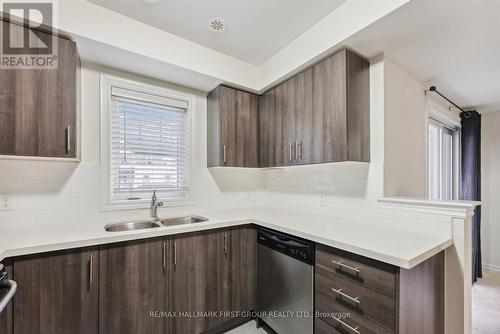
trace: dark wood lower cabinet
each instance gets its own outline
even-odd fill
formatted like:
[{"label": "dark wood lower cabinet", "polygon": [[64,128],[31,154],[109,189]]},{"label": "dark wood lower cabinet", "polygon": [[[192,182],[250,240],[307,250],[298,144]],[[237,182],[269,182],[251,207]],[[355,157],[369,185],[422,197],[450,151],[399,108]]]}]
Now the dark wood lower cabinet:
[{"label": "dark wood lower cabinet", "polygon": [[[4,312],[0,314],[0,334],[12,334],[13,328],[13,303],[11,302],[4,311]],[[12,279],[12,262],[9,260],[1,262],[5,265],[5,266],[7,270],[9,279]],[[0,291],[0,298],[2,298],[3,297],[5,292]]]},{"label": "dark wood lower cabinet", "polygon": [[169,311],[169,296],[168,278],[170,268],[167,262],[168,240],[160,238],[102,247],[99,252],[99,333],[135,334],[140,333],[168,333],[170,324],[169,317],[154,316]]},{"label": "dark wood lower cabinet", "polygon": [[172,309],[176,314],[172,324],[172,333],[180,334],[189,333],[198,334],[221,324],[219,315],[220,295],[219,283],[220,275],[220,235],[218,231],[210,232],[194,233],[172,238],[172,272],[170,282]]},{"label": "dark wood lower cabinet", "polygon": [[[18,291],[9,307],[0,317],[0,334],[138,334],[214,334],[223,333],[246,321],[244,313],[257,309],[256,292],[256,231],[251,225],[219,230],[196,232],[89,248],[26,256],[3,261],[7,266],[11,276],[18,284]],[[315,334],[333,333],[416,334],[444,334],[444,252],[440,253],[410,270],[406,270],[326,246],[317,245],[315,275]]]},{"label": "dark wood lower cabinet", "polygon": [[[229,320],[246,311],[256,310],[257,305],[256,296],[256,263],[256,253],[257,249],[256,238],[256,230],[252,227],[244,227],[225,230],[221,232],[222,241],[221,286],[221,305],[220,309],[225,312],[237,312],[235,313],[225,313],[223,316],[224,320]],[[243,314],[246,318],[248,315]]]},{"label": "dark wood lower cabinet", "polygon": [[74,250],[16,258],[13,266],[14,278],[18,285],[18,290],[13,300],[14,324],[13,329],[14,334],[94,334],[98,332],[99,309],[98,304],[98,252],[96,248],[87,248],[83,250]]},{"label": "dark wood lower cabinet", "polygon": [[409,270],[395,267],[391,270],[386,264],[329,247],[318,245],[316,252],[315,291],[315,309],[319,316],[315,321],[316,334],[329,333],[349,333],[406,334],[444,334],[444,251]]}]

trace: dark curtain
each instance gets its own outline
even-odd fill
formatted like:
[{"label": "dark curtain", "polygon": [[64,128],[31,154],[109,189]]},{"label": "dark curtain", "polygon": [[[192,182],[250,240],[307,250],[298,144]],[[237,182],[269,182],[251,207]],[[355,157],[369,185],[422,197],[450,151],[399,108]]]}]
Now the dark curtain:
[{"label": "dark curtain", "polygon": [[[475,111],[461,113],[461,131],[462,161],[461,192],[461,199],[473,201],[481,201],[481,115]],[[472,221],[472,281],[477,283],[477,279],[482,277],[481,239],[481,207],[477,206]]]}]

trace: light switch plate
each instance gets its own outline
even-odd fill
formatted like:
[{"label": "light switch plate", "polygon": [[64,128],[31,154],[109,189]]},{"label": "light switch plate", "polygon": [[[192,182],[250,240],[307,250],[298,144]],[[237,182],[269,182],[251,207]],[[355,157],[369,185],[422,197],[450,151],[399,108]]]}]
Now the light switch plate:
[{"label": "light switch plate", "polygon": [[12,210],[12,202],[10,197],[6,195],[0,195],[0,211],[7,211]]}]

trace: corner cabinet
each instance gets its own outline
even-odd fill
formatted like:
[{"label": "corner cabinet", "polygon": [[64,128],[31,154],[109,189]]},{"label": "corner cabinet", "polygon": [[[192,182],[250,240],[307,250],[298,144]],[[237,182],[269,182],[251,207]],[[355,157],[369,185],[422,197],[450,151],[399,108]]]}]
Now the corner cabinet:
[{"label": "corner cabinet", "polygon": [[224,166],[237,167],[271,167],[346,161],[370,162],[370,135],[369,62],[349,50],[344,49],[310,67],[259,96],[220,85],[208,95],[208,167]]},{"label": "corner cabinet", "polygon": [[[75,42],[69,39],[58,35],[53,37],[57,39],[57,67],[53,69],[0,69],[0,155],[61,158],[76,158],[77,106],[77,69],[79,61]],[[0,20],[3,30],[11,27],[12,37],[21,40],[29,28],[5,21]],[[36,34],[42,39],[51,38],[51,34],[45,31],[36,30]]]},{"label": "corner cabinet", "polygon": [[370,158],[370,116],[369,93],[369,62],[348,50],[342,50],[320,62],[270,90],[259,98],[259,145],[260,167],[268,167],[348,161],[368,162]]},{"label": "corner cabinet", "polygon": [[219,86],[208,95],[207,121],[208,127],[208,143],[207,147],[208,161],[208,167],[217,167],[221,166],[230,167],[258,167],[258,139],[257,135],[258,121],[258,95],[245,92],[224,86]]}]

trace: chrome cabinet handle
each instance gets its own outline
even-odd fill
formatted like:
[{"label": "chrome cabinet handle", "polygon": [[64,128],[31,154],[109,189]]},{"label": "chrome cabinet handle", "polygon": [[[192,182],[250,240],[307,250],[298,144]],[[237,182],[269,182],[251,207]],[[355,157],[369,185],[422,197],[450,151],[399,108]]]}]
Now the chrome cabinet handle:
[{"label": "chrome cabinet handle", "polygon": [[351,326],[346,323],[338,318],[334,316],[333,319],[334,319],[338,322],[341,327],[344,327],[350,331],[356,334],[360,334],[360,331],[357,329],[359,328],[358,326],[354,327]]},{"label": "chrome cabinet handle", "polygon": [[339,266],[341,268],[339,269],[345,268],[354,272],[359,275],[361,271],[360,270],[358,267],[354,267],[347,265],[340,261],[338,261],[332,260],[331,262]]},{"label": "chrome cabinet handle", "polygon": [[174,252],[174,271],[175,271],[177,263],[177,251],[176,242],[175,240],[173,244]]},{"label": "chrome cabinet handle", "polygon": [[224,233],[223,238],[223,249],[225,256],[226,258],[228,253],[227,248],[227,233]]},{"label": "chrome cabinet handle", "polygon": [[9,280],[5,280],[0,287],[1,288],[8,288],[8,292],[5,295],[0,301],[0,314],[3,312],[6,307],[13,297],[17,290],[17,284],[15,281]]},{"label": "chrome cabinet handle", "polygon": [[295,160],[302,160],[302,141],[296,141],[295,144]]},{"label": "chrome cabinet handle", "polygon": [[66,147],[65,149],[67,155],[70,152],[71,148],[70,132],[71,130],[70,126],[68,125],[65,130],[66,140]]},{"label": "chrome cabinet handle", "polygon": [[289,161],[292,162],[293,160],[293,143],[291,142],[289,142]]},{"label": "chrome cabinet handle", "polygon": [[226,147],[226,145],[223,145],[223,164],[226,165],[227,163]]},{"label": "chrome cabinet handle", "polygon": [[359,305],[360,303],[359,297],[352,297],[348,295],[343,292],[342,293],[342,289],[337,289],[331,288],[332,292],[333,291],[341,297],[345,298]]},{"label": "chrome cabinet handle", "polygon": [[162,266],[164,270],[166,267],[166,243],[164,242],[162,246]]},{"label": "chrome cabinet handle", "polygon": [[90,254],[89,261],[89,284],[92,284],[93,282],[93,254]]}]

